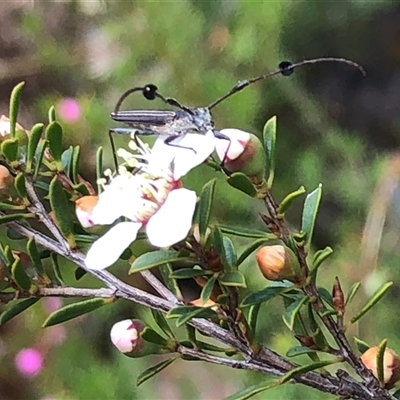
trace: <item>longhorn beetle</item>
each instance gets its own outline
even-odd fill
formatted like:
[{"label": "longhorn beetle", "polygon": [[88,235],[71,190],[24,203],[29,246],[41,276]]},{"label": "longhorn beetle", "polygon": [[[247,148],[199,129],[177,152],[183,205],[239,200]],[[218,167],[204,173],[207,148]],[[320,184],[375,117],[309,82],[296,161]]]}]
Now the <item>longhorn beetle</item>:
[{"label": "longhorn beetle", "polygon": [[[365,70],[358,64],[350,60],[342,58],[327,57],[301,61],[294,64],[288,61],[284,61],[280,63],[277,70],[248,80],[239,81],[231,90],[205,107],[195,108],[189,108],[182,105],[176,100],[172,98],[166,98],[159,93],[157,87],[152,84],[148,84],[142,87],[135,87],[126,91],[119,99],[111,116],[113,120],[125,123],[132,128],[112,128],[109,132],[110,139],[115,165],[117,169],[117,161],[115,145],[112,137],[112,133],[122,134],[126,135],[132,133],[142,135],[164,135],[168,136],[165,142],[167,145],[183,147],[173,143],[175,139],[190,132],[204,134],[211,130],[216,138],[230,140],[227,136],[214,129],[214,124],[211,114],[211,110],[225,100],[250,85],[257,82],[279,74],[286,76],[291,75],[295,67],[323,62],[334,62],[345,63],[358,69],[365,76]],[[135,92],[142,92],[143,96],[148,100],[160,99],[166,104],[177,108],[177,110],[120,110],[123,102],[128,96]]]}]

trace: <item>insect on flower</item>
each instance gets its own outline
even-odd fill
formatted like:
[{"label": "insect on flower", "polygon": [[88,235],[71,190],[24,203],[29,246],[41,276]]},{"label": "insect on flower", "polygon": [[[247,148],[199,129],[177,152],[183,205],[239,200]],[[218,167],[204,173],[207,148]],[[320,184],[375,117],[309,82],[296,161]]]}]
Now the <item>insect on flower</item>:
[{"label": "insect on flower", "polygon": [[[127,135],[159,135],[165,137],[164,143],[171,146],[182,147],[177,142],[179,138],[188,133],[192,133],[205,134],[211,130],[215,138],[220,139],[231,140],[225,135],[214,128],[214,123],[212,119],[211,110],[225,100],[249,86],[257,82],[279,74],[287,77],[293,73],[294,68],[309,64],[314,64],[324,62],[337,62],[347,64],[360,70],[363,75],[365,75],[364,69],[358,64],[350,60],[342,58],[327,57],[301,61],[294,64],[288,61],[281,62],[277,70],[269,73],[264,74],[248,80],[239,81],[231,90],[205,107],[193,108],[186,107],[173,98],[166,98],[159,93],[156,85],[148,84],[142,87],[135,87],[128,90],[121,96],[115,107],[114,112],[111,113],[111,118],[118,122],[122,122],[130,126],[130,128],[112,128],[109,132],[115,165],[117,165],[115,146],[112,137],[112,133]],[[177,110],[120,110],[123,102],[128,96],[136,92],[141,92],[147,100],[151,100],[160,99],[166,104],[177,108]],[[195,152],[197,149],[190,149]]]}]

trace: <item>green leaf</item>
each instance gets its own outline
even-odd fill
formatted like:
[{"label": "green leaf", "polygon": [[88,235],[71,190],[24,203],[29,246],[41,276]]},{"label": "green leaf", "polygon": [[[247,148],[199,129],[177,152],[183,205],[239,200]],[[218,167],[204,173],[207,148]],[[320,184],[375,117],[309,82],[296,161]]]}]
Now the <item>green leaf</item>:
[{"label": "green leaf", "polygon": [[71,248],[76,248],[76,242],[74,236],[74,231],[73,224],[74,218],[71,207],[66,194],[56,175],[52,180],[50,184],[49,193],[50,202],[58,227],[63,235],[67,240]]},{"label": "green leaf", "polygon": [[1,216],[0,219],[0,225],[15,221],[19,221],[35,217],[35,215],[31,213],[14,213],[16,214],[12,214]]},{"label": "green leaf", "polygon": [[35,240],[36,239],[32,238],[28,240],[26,249],[29,256],[34,266],[38,272],[42,277],[46,276],[45,272],[40,255],[36,246]]},{"label": "green leaf", "polygon": [[385,370],[384,361],[384,355],[387,345],[387,339],[385,339],[379,344],[378,349],[377,358],[376,362],[377,368],[377,377],[383,388],[385,385],[384,368]]},{"label": "green leaf", "polygon": [[278,117],[274,116],[268,120],[264,126],[263,131],[263,142],[266,155],[269,166],[269,176],[267,182],[268,188],[271,188],[273,183],[275,171],[275,155],[276,133],[277,118]]},{"label": "green leaf", "polygon": [[268,301],[274,298],[289,288],[285,286],[270,286],[256,292],[251,293],[244,298],[241,303],[240,307],[247,307],[253,305],[260,304]]},{"label": "green leaf", "polygon": [[154,319],[157,325],[168,337],[173,338],[174,338],[174,335],[169,325],[162,312],[159,311],[151,308],[151,312]]},{"label": "green leaf", "polygon": [[67,176],[70,176],[72,167],[71,166],[72,162],[73,150],[73,146],[69,146],[69,148],[62,153],[61,160],[63,170]]},{"label": "green leaf", "polygon": [[177,280],[171,277],[173,271],[172,267],[170,263],[165,263],[167,264],[161,265],[159,266],[159,270],[160,272],[165,285],[175,296],[178,300],[183,300],[183,296],[179,287]]},{"label": "green leaf", "polygon": [[219,279],[220,284],[230,287],[238,287],[245,288],[247,287],[245,277],[243,273],[237,270],[231,270],[233,271],[228,271],[223,274]]},{"label": "green leaf", "polygon": [[251,254],[262,245],[268,242],[270,240],[264,237],[260,239],[258,239],[250,244],[249,246],[244,249],[237,262],[237,266],[240,266],[245,260]]},{"label": "green leaf", "polygon": [[310,276],[315,280],[318,269],[327,258],[333,253],[333,249],[331,247],[327,246],[326,248],[322,250],[318,250],[314,255],[310,272]]},{"label": "green leaf", "polygon": [[216,179],[212,179],[212,180],[205,184],[202,189],[199,202],[197,206],[197,217],[199,225],[199,230],[201,241],[203,244],[205,240],[206,231],[208,227],[211,213],[211,208],[215,190]]},{"label": "green leaf", "polygon": [[80,183],[79,182],[79,168],[80,150],[80,146],[75,146],[73,150],[72,159],[72,166],[71,164],[72,170],[72,177],[71,175],[72,181],[76,184]]},{"label": "green leaf", "polygon": [[306,235],[306,244],[310,243],[312,239],[315,223],[321,199],[322,193],[322,185],[320,184],[318,188],[309,194],[306,198],[304,205],[302,217],[302,230]]},{"label": "green leaf", "polygon": [[28,139],[27,151],[26,156],[26,171],[27,173],[31,173],[35,155],[37,147],[43,133],[44,125],[40,123],[33,126],[29,136]]},{"label": "green leaf", "polygon": [[3,211],[10,211],[8,210],[15,211],[23,210],[27,207],[24,205],[15,205],[7,203],[1,202],[0,203],[0,210]]},{"label": "green leaf", "polygon": [[166,316],[168,320],[169,319],[177,318],[177,325],[178,327],[184,324],[193,318],[212,318],[217,317],[217,313],[211,309],[206,307],[186,306],[180,306],[182,307],[177,307],[169,311]]},{"label": "green leaf", "polygon": [[317,290],[321,297],[329,306],[334,307],[333,302],[332,294],[325,288],[323,287],[318,287]]},{"label": "green leaf", "polygon": [[235,188],[252,197],[254,197],[257,195],[257,191],[253,184],[247,176],[243,173],[239,172],[236,172],[229,176],[227,180],[228,184]]},{"label": "green leaf", "polygon": [[17,302],[18,303],[12,305],[0,315],[0,326],[4,325],[7,322],[27,309],[33,305],[41,299],[37,298],[30,298]]},{"label": "green leaf", "polygon": [[16,258],[11,267],[11,273],[13,280],[22,291],[29,291],[31,288],[31,281],[24,269],[22,265],[20,258]]},{"label": "green leaf", "polygon": [[364,341],[356,337],[354,337],[354,340],[358,350],[361,354],[365,353],[371,346],[369,345]]},{"label": "green leaf", "polygon": [[250,306],[250,307],[247,320],[248,322],[249,329],[253,336],[254,337],[256,332],[258,317],[259,312],[261,305],[261,303],[260,303]]},{"label": "green leaf", "polygon": [[50,152],[52,156],[57,163],[57,168],[60,172],[62,170],[62,166],[61,161],[63,150],[63,146],[62,142],[63,138],[63,130],[61,125],[56,121],[52,121],[47,127],[45,134],[46,139],[48,142]]},{"label": "green leaf", "polygon": [[18,159],[18,155],[19,141],[16,139],[5,139],[1,144],[1,151],[2,153],[8,161],[13,162],[17,160]]},{"label": "green leaf", "polygon": [[175,358],[170,358],[148,369],[147,369],[138,376],[137,380],[136,385],[139,386],[149,379],[151,378],[166,368],[174,362],[177,358],[178,357],[173,357]]},{"label": "green leaf", "polygon": [[51,106],[50,107],[48,113],[48,117],[49,123],[51,123],[57,120],[56,119],[55,107],[53,105]]},{"label": "green leaf", "polygon": [[359,312],[352,318],[350,322],[353,324],[369,311],[374,305],[378,303],[381,298],[383,297],[393,284],[393,282],[388,282],[383,285],[379,288],[378,289]]},{"label": "green leaf", "polygon": [[36,180],[39,173],[43,158],[48,144],[47,140],[44,140],[40,141],[37,149],[36,158],[36,162],[34,172],[34,180]]},{"label": "green leaf", "polygon": [[208,271],[198,268],[193,268],[195,269],[189,268],[180,268],[182,269],[174,270],[170,276],[170,278],[179,279],[186,279],[203,276],[208,275],[212,275],[213,273],[212,271]]},{"label": "green leaf", "polygon": [[128,273],[130,274],[149,269],[168,263],[179,261],[186,261],[187,259],[181,257],[177,251],[171,250],[159,250],[152,252],[146,253],[138,257],[131,265],[131,267]]},{"label": "green leaf", "polygon": [[286,354],[287,357],[295,357],[301,355],[312,353],[315,353],[315,350],[313,350],[307,347],[303,346],[294,346],[287,351]]},{"label": "green leaf", "polygon": [[15,176],[14,185],[16,190],[19,196],[23,199],[25,204],[29,205],[29,201],[27,197],[28,196],[27,194],[25,182],[25,177],[23,173],[18,173],[16,177]]},{"label": "green leaf", "polygon": [[114,300],[112,299],[94,298],[92,299],[86,300],[68,305],[57,310],[48,316],[41,327],[47,327],[62,323],[77,317],[88,313],[108,304]]},{"label": "green leaf", "polygon": [[168,340],[160,335],[156,331],[151,328],[146,326],[142,331],[140,335],[145,341],[163,346],[167,346],[168,344]]},{"label": "green leaf", "polygon": [[349,305],[355,296],[361,286],[361,282],[355,282],[351,287],[349,291],[345,302],[345,306]]},{"label": "green leaf", "polygon": [[399,389],[393,393],[392,396],[397,399],[400,399],[400,389]]},{"label": "green leaf", "polygon": [[213,276],[209,278],[207,282],[202,289],[200,298],[203,304],[205,304],[210,298],[216,282],[217,278],[216,276]]},{"label": "green leaf", "polygon": [[9,114],[10,122],[10,135],[13,139],[14,138],[16,133],[16,126],[20,101],[22,90],[26,82],[22,81],[13,88],[10,98],[10,111],[9,109],[10,116]]},{"label": "green leaf", "polygon": [[296,318],[298,315],[303,305],[305,305],[309,300],[308,296],[304,296],[293,302],[287,307],[283,315],[283,320],[290,330],[293,330]]},{"label": "green leaf", "polygon": [[284,216],[284,215],[293,203],[296,200],[305,193],[307,193],[303,185],[299,189],[287,195],[282,201],[279,206],[277,211],[279,216]]},{"label": "green leaf", "polygon": [[[97,150],[96,155],[96,181],[97,183],[103,176],[103,147],[100,146]],[[98,182],[97,186],[97,192],[100,193],[101,193],[103,189],[102,184],[101,186]]]},{"label": "green leaf", "polygon": [[[55,253],[51,253],[51,259],[54,276],[55,281],[56,285],[60,286],[64,286],[64,281],[61,272],[60,267],[58,261],[58,255]],[[87,272],[82,269],[78,268],[78,270],[80,270],[84,272],[84,274]],[[76,280],[78,280],[81,278],[76,277]]]},{"label": "green leaf", "polygon": [[223,235],[222,239],[224,250],[223,254],[224,258],[223,260],[224,264],[225,265],[230,269],[236,269],[237,267],[237,259],[236,250],[231,239]]},{"label": "green leaf", "polygon": [[323,368],[330,365],[337,363],[343,362],[343,361],[339,359],[336,359],[332,360],[327,360],[315,362],[313,363],[298,367],[292,370],[279,379],[279,384],[283,384],[289,381],[294,378],[294,377],[299,376],[307,372],[313,371],[317,369]]},{"label": "green leaf", "polygon": [[271,383],[270,379],[269,381],[266,382],[264,381],[258,384],[253,385],[246,388],[224,399],[227,400],[245,400],[250,398],[256,395],[257,394],[267,390],[275,387],[279,385],[279,382],[276,381]]},{"label": "green leaf", "polygon": [[262,238],[266,240],[272,239],[276,239],[277,237],[273,234],[257,230],[250,229],[225,225],[216,225],[221,232],[225,234],[228,234],[239,237],[252,238],[259,239],[257,238]]}]

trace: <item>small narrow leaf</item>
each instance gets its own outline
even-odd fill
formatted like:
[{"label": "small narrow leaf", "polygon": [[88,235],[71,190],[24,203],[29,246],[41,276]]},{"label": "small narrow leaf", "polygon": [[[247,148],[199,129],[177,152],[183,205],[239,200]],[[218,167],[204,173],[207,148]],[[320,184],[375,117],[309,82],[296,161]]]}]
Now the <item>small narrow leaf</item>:
[{"label": "small narrow leaf", "polygon": [[74,146],[69,146],[69,148],[67,150],[63,151],[61,158],[62,167],[64,172],[67,176],[71,176],[71,172],[72,168],[71,163],[72,165],[73,147]]},{"label": "small narrow leaf", "polygon": [[284,215],[293,203],[296,200],[305,193],[307,193],[303,185],[299,189],[287,195],[282,201],[279,206],[277,211],[280,216],[284,216]]},{"label": "small narrow leaf", "polygon": [[75,248],[76,244],[74,236],[74,230],[73,223],[74,219],[71,206],[67,198],[67,196],[61,184],[56,175],[52,180],[50,184],[49,193],[50,202],[58,227],[63,235],[67,240],[71,248]]},{"label": "small narrow leaf", "polygon": [[76,184],[80,183],[79,182],[79,177],[78,179],[79,174],[79,170],[80,150],[80,146],[75,146],[73,150],[72,161],[72,166],[71,164],[72,169],[71,174],[72,181]]},{"label": "small narrow leaf", "polygon": [[185,279],[214,274],[211,272],[213,271],[208,271],[198,268],[193,268],[195,269],[189,268],[180,268],[182,269],[174,270],[170,276],[170,278],[179,279]]},{"label": "small narrow leaf", "polygon": [[[97,183],[103,176],[103,147],[99,147],[97,150],[96,155],[96,181]],[[101,186],[98,182],[97,186],[97,193],[101,193],[103,189],[102,184]]]},{"label": "small narrow leaf", "polygon": [[10,98],[10,107],[9,111],[10,125],[10,135],[13,139],[15,136],[16,130],[16,126],[20,101],[22,90],[25,85],[25,81],[22,81],[13,88]]},{"label": "small narrow leaf", "polygon": [[373,295],[364,306],[358,313],[358,314],[353,317],[350,322],[354,323],[358,320],[370,310],[374,305],[378,303],[381,298],[383,297],[393,284],[393,282],[388,282],[380,287]]},{"label": "small narrow leaf", "polygon": [[318,250],[314,255],[312,263],[311,271],[310,272],[310,276],[315,280],[317,272],[319,268],[326,259],[333,253],[333,249],[331,247],[327,246],[326,248],[322,250]]},{"label": "small narrow leaf", "polygon": [[28,240],[27,245],[27,252],[34,266],[41,276],[46,276],[45,272],[40,255],[36,246],[35,240],[36,239],[32,238]]},{"label": "small narrow leaf", "polygon": [[[54,277],[56,285],[61,286],[65,285],[64,284],[64,283],[60,268],[58,261],[58,255],[55,253],[51,253],[51,259]],[[75,273],[76,280],[78,280],[87,272],[80,268],[79,267]],[[83,275],[79,277],[77,277],[77,271],[82,271]]]},{"label": "small narrow leaf", "polygon": [[35,155],[39,142],[43,133],[44,125],[40,123],[33,126],[29,136],[28,141],[26,159],[26,171],[27,173],[31,173]]},{"label": "small narrow leaf", "polygon": [[17,160],[18,158],[19,141],[16,139],[7,139],[3,140],[0,147],[2,153],[8,161],[13,162]]},{"label": "small narrow leaf", "polygon": [[178,283],[177,280],[171,277],[173,271],[172,267],[170,263],[165,263],[167,264],[161,265],[159,266],[159,270],[160,272],[165,285],[175,296],[178,300],[182,301],[183,300],[183,296],[182,294]]},{"label": "small narrow leaf", "polygon": [[233,271],[228,271],[223,274],[219,279],[220,284],[225,286],[232,287],[238,287],[245,288],[247,287],[245,277],[243,273],[237,270],[231,270]]},{"label": "small narrow leaf", "polygon": [[254,197],[257,195],[257,191],[253,184],[248,177],[244,174],[240,172],[236,172],[229,176],[227,180],[228,184],[235,188],[252,197]]},{"label": "small narrow leaf", "polygon": [[273,183],[275,171],[275,155],[276,133],[277,118],[278,117],[274,116],[268,120],[264,126],[263,131],[263,142],[265,151],[269,166],[269,175],[267,183],[269,188],[271,188]]},{"label": "small narrow leaf", "polygon": [[174,362],[177,358],[176,357],[174,358],[170,358],[146,370],[139,375],[137,379],[136,385],[139,386],[149,379],[151,378],[166,368]]},{"label": "small narrow leaf", "polygon": [[211,208],[215,190],[216,179],[212,179],[212,180],[205,184],[203,187],[198,205],[197,206],[197,216],[198,220],[200,237],[202,242],[204,242],[206,231],[208,227],[211,213]]},{"label": "small narrow leaf", "polygon": [[145,341],[157,344],[163,346],[167,346],[168,344],[168,340],[160,335],[156,331],[151,328],[146,326],[142,331],[140,335]]},{"label": "small narrow leaf", "polygon": [[385,385],[384,372],[385,368],[384,363],[384,355],[387,345],[387,339],[383,339],[378,347],[377,360],[376,359],[377,371],[377,377],[383,388]]},{"label": "small narrow leaf", "polygon": [[184,258],[180,257],[178,252],[173,250],[160,250],[152,252],[146,253],[138,257],[131,265],[129,272],[129,274],[135,273],[141,271],[150,269],[164,264],[178,261],[185,260]]},{"label": "small narrow leaf", "polygon": [[271,389],[279,385],[279,381],[272,382],[272,384],[270,380],[266,382],[264,381],[261,383],[250,386],[224,399],[227,400],[245,400],[250,398],[261,392]]},{"label": "small narrow leaf", "polygon": [[257,326],[258,316],[261,305],[261,303],[259,303],[251,306],[250,307],[247,320],[248,320],[248,323],[251,334],[252,332],[253,338],[255,335]]},{"label": "small narrow leaf", "polygon": [[43,158],[48,144],[47,140],[43,140],[39,142],[39,143],[36,154],[36,162],[34,170],[34,180],[36,180],[39,173]]},{"label": "small narrow leaf", "polygon": [[189,321],[193,318],[212,318],[217,317],[216,312],[209,308],[190,306],[184,306],[180,307],[177,307],[171,310],[167,314],[167,318],[177,318],[177,326],[185,325],[184,324]]},{"label": "small narrow leaf", "polygon": [[56,119],[55,107],[53,105],[51,106],[50,107],[48,113],[48,117],[49,123],[51,123],[57,120]]},{"label": "small narrow leaf", "polygon": [[290,330],[293,330],[296,318],[298,315],[303,305],[305,304],[309,301],[308,297],[305,296],[293,302],[287,307],[283,315],[283,320]]},{"label": "small narrow leaf", "polygon": [[348,293],[345,304],[346,306],[350,304],[356,294],[361,286],[361,282],[355,282],[351,287]]},{"label": "small narrow leaf", "polygon": [[35,218],[35,215],[31,213],[14,213],[16,214],[12,214],[1,216],[0,219],[0,225],[15,221],[19,221],[32,218]]},{"label": "small narrow leaf", "polygon": [[242,253],[239,257],[237,262],[237,266],[240,266],[246,259],[251,254],[262,245],[263,245],[272,239],[268,239],[264,237],[264,238],[257,239],[256,241],[252,242],[249,246],[244,249]]},{"label": "small narrow leaf", "polygon": [[354,340],[358,350],[361,354],[365,353],[371,346],[369,345],[364,341],[356,337],[354,337]]},{"label": "small narrow leaf", "polygon": [[175,336],[174,335],[167,321],[164,316],[160,311],[153,309],[151,309],[152,315],[157,325],[168,337],[172,338]]},{"label": "small narrow leaf", "polygon": [[200,298],[203,304],[205,304],[210,298],[216,282],[217,278],[216,276],[213,276],[209,278],[207,282],[202,289]]},{"label": "small narrow leaf", "polygon": [[24,269],[21,262],[19,258],[16,258],[11,267],[11,273],[13,280],[22,291],[29,291],[31,287],[31,281]]},{"label": "small narrow leaf", "polygon": [[62,323],[82,315],[86,314],[95,310],[101,307],[110,303],[114,299],[95,298],[93,299],[86,300],[79,302],[73,303],[61,308],[49,315],[49,316],[43,323],[42,327],[47,327]]},{"label": "small narrow leaf", "polygon": [[270,300],[277,296],[281,293],[288,289],[286,286],[270,286],[257,292],[251,293],[244,298],[241,303],[240,307],[247,307],[253,305],[262,303]]},{"label": "small narrow leaf", "polygon": [[19,196],[23,199],[25,204],[28,205],[29,205],[29,201],[27,197],[27,194],[25,182],[25,177],[23,173],[18,173],[16,177],[15,176],[14,185],[16,190]]},{"label": "small narrow leaf", "polygon": [[61,164],[61,160],[63,149],[62,138],[63,140],[63,130],[61,125],[56,121],[54,121],[48,125],[45,134],[46,139],[48,142],[50,152],[52,156],[58,165],[58,170],[61,170],[62,166]]},{"label": "small narrow leaf", "polygon": [[27,309],[33,305],[41,299],[38,298],[31,298],[16,302],[18,303],[12,305],[5,311],[0,315],[0,326],[4,325],[7,322]]},{"label": "small narrow leaf", "polygon": [[217,225],[218,229],[219,228],[222,233],[227,234],[233,235],[239,237],[252,238],[256,239],[261,238],[266,240],[273,239],[277,239],[276,235],[269,233],[257,230],[249,229],[240,227],[236,227],[225,225]]},{"label": "small narrow leaf", "polygon": [[320,184],[318,188],[309,194],[306,199],[304,205],[302,217],[302,232],[306,234],[306,244],[310,243],[312,239],[315,223],[320,203],[322,194],[322,185]]},{"label": "small narrow leaf", "polygon": [[223,256],[224,254],[224,261],[223,259],[224,265],[226,265],[229,269],[233,269],[237,268],[237,259],[236,250],[231,239],[225,236],[223,236],[223,243],[224,251]]},{"label": "small narrow leaf", "polygon": [[287,351],[286,354],[287,357],[295,357],[301,355],[312,353],[315,353],[315,350],[313,350],[307,347],[303,346],[294,346]]}]

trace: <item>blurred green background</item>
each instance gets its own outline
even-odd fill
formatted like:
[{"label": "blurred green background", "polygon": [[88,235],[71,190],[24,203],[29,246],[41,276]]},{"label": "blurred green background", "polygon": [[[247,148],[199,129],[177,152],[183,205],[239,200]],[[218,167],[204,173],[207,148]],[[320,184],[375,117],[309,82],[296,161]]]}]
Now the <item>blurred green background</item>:
[{"label": "blurred green background", "polygon": [[[395,280],[390,293],[377,308],[348,331],[373,345],[387,336],[391,348],[400,351],[398,307],[399,285],[400,166],[400,5],[390,1],[270,1],[191,0],[169,1],[30,1],[0,2],[0,114],[8,114],[8,99],[12,87],[22,80],[26,80],[19,122],[28,130],[35,122],[46,122],[48,106],[54,104],[66,131],[66,144],[81,144],[84,156],[82,174],[93,181],[95,152],[98,146],[105,145],[107,163],[112,166],[106,132],[114,125],[109,116],[120,94],[132,86],[155,83],[164,96],[170,96],[189,106],[205,106],[230,89],[237,81],[275,70],[280,61],[288,59],[294,61],[325,56],[347,57],[363,65],[367,71],[366,79],[356,70],[342,64],[321,64],[300,68],[289,78],[278,76],[250,87],[217,107],[213,113],[217,129],[234,127],[260,134],[265,121],[273,115],[278,115],[277,174],[273,193],[277,201],[303,184],[309,192],[322,182],[324,194],[314,240],[315,249],[331,245],[336,252],[321,270],[320,283],[330,288],[334,276],[339,275],[346,291],[355,281],[362,281],[363,287],[353,306],[355,310],[385,280]],[[42,330],[40,325],[51,310],[61,305],[55,301],[41,301],[24,315],[0,328],[0,399],[58,400],[91,399],[220,399],[260,380],[264,376],[197,363],[179,362],[136,389],[135,381],[140,372],[160,359],[127,359],[112,348],[108,337],[111,326],[122,318],[140,317],[150,320],[143,308],[123,301],[59,327]],[[258,213],[263,211],[262,205],[234,191],[221,180],[218,185],[213,218],[219,222],[262,228]],[[295,343],[280,317],[282,308],[277,300],[262,310],[259,339],[282,354]],[[307,388],[288,385],[257,396],[261,399],[324,399],[329,397]],[[43,368],[34,376],[20,370],[16,357],[23,348],[36,348],[43,357]],[[198,189],[215,174],[206,166],[186,177],[185,185]],[[265,286],[250,259],[244,270],[249,278],[249,291]],[[149,108],[163,106],[134,96],[126,102],[126,107]],[[288,215],[295,229],[300,224],[301,206],[300,201]],[[97,286],[96,282],[85,276],[78,285]],[[112,270],[123,277],[127,267]],[[72,284],[73,269],[66,265],[70,279]],[[126,143],[125,138],[118,138],[118,145]]]}]

